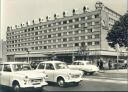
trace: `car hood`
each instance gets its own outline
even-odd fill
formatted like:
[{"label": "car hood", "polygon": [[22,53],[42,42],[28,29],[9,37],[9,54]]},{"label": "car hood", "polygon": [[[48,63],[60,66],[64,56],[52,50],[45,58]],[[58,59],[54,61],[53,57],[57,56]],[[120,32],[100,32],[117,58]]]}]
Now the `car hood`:
[{"label": "car hood", "polygon": [[20,71],[14,72],[17,74],[23,76],[21,75],[26,76],[28,76],[30,78],[39,78],[47,76],[46,75],[40,72],[39,72],[32,70],[30,71]]}]

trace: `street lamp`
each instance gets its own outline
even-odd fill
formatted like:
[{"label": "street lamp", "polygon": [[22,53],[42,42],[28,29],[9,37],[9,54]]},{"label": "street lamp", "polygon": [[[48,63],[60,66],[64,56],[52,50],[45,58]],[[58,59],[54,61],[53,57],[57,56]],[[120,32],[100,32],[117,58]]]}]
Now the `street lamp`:
[{"label": "street lamp", "polygon": [[29,50],[28,48],[25,48],[26,52],[27,52],[28,56],[27,62],[30,63],[29,56],[30,51]]}]

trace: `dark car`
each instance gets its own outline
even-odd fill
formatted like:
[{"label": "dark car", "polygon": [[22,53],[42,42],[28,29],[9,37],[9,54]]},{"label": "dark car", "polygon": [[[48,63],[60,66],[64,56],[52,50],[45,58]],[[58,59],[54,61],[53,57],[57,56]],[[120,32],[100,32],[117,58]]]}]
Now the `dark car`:
[{"label": "dark car", "polygon": [[30,64],[33,69],[36,69],[37,65],[41,62],[44,62],[42,61],[32,61]]},{"label": "dark car", "polygon": [[119,59],[117,63],[117,59],[114,64],[114,65],[116,69],[119,68],[119,69],[123,69],[128,67],[128,61],[123,59]]}]

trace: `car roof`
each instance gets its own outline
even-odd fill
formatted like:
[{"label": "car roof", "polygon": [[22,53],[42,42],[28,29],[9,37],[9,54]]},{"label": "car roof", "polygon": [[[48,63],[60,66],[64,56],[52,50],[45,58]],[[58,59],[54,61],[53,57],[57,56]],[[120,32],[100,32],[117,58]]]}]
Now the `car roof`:
[{"label": "car roof", "polygon": [[54,61],[44,61],[40,63],[64,63],[61,61],[56,61],[52,60]]},{"label": "car roof", "polygon": [[26,62],[0,62],[0,64],[29,64]]}]

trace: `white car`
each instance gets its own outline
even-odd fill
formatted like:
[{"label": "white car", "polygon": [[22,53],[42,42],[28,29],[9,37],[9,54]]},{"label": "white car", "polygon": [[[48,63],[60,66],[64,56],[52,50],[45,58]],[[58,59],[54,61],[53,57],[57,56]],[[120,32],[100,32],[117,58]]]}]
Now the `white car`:
[{"label": "white car", "polygon": [[46,74],[41,73],[34,70],[31,70],[31,68],[29,64],[28,63],[18,62],[3,62],[1,63],[0,64],[0,85],[7,86],[13,88],[13,89],[15,92],[19,92],[21,88],[41,88],[46,85],[47,85],[47,84],[46,80],[45,82]]},{"label": "white car", "polygon": [[46,61],[42,62],[38,65],[36,70],[40,71],[40,70],[47,74],[48,76],[48,78],[46,78],[46,81],[51,82],[55,82],[61,87],[65,86],[65,84],[72,83],[76,84],[78,85],[81,80],[82,82],[82,78],[83,72],[79,70],[73,70],[69,69],[67,65],[66,64],[66,63],[59,61]]},{"label": "white car", "polygon": [[75,70],[80,70],[84,72],[86,75],[88,73],[92,75],[94,73],[99,71],[99,69],[96,65],[92,65],[91,62],[92,61],[87,61],[77,60],[79,61],[75,61],[70,65],[68,65],[69,68]]}]

